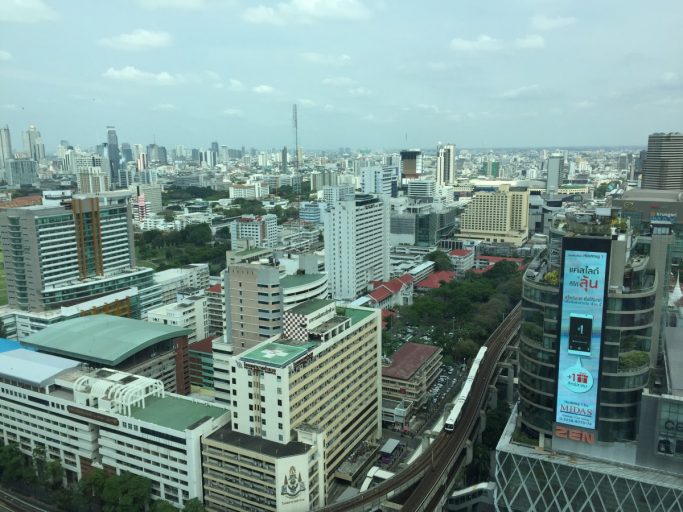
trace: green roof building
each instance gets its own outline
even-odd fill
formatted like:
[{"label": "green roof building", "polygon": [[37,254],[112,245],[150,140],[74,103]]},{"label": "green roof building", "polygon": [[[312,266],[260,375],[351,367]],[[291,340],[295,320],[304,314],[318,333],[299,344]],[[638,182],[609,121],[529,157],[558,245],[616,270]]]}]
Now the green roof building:
[{"label": "green roof building", "polygon": [[24,344],[39,351],[76,360],[93,367],[107,367],[160,380],[164,383],[165,390],[188,395],[190,391],[188,362],[187,339],[189,330],[145,321],[107,315],[90,315],[69,320],[52,325],[31,335],[25,340]]}]

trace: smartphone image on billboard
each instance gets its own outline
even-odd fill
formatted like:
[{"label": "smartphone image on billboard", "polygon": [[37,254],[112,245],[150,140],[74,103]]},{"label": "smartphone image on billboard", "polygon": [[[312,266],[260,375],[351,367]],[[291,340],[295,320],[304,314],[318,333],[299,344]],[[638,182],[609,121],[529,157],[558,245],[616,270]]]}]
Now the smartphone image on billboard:
[{"label": "smartphone image on billboard", "polygon": [[591,344],[592,332],[593,316],[582,314],[570,314],[569,322],[568,343],[568,354],[589,356],[591,352]]}]

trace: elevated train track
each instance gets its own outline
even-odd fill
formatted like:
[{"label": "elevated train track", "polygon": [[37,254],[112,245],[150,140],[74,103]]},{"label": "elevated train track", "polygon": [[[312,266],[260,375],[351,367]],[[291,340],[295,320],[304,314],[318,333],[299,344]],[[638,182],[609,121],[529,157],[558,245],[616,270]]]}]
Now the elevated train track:
[{"label": "elevated train track", "polygon": [[381,503],[413,486],[413,490],[401,509],[412,512],[427,510],[435,510],[454,475],[466,454],[467,441],[475,425],[479,420],[480,413],[487,395],[487,389],[496,369],[497,364],[508,343],[520,328],[521,308],[519,303],[495,330],[486,342],[487,351],[472,385],[471,391],[463,407],[461,416],[453,432],[447,434],[442,432],[429,447],[408,467],[394,476],[363,493],[342,502],[331,504],[319,510],[330,512],[344,512],[354,510],[372,510],[380,508]]}]

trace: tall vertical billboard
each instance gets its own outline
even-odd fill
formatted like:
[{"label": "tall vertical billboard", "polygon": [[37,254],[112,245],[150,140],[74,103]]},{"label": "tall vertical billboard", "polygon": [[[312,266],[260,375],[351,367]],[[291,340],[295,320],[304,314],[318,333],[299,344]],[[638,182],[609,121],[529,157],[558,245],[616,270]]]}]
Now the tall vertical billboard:
[{"label": "tall vertical billboard", "polygon": [[586,429],[596,429],[597,424],[601,354],[606,308],[611,240],[604,239],[564,237],[562,252],[562,277],[560,319],[560,332],[557,365],[557,379],[555,413],[555,422],[566,425]]}]

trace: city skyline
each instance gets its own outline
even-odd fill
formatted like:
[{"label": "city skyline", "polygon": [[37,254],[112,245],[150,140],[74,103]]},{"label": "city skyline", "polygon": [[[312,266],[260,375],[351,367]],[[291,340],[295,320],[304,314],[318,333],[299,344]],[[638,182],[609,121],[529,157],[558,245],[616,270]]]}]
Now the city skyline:
[{"label": "city skyline", "polygon": [[261,5],[203,0],[140,0],[89,6],[87,17],[108,23],[84,23],[82,7],[74,3],[17,0],[0,7],[0,24],[5,35],[0,45],[0,77],[3,81],[0,125],[8,124],[18,147],[19,133],[33,123],[40,128],[47,148],[55,148],[62,138],[87,147],[106,141],[106,125],[116,126],[120,140],[204,147],[213,139],[232,147],[277,147],[294,145],[290,105],[299,106],[299,142],[305,148],[367,147],[372,148],[435,147],[437,142],[454,142],[460,147],[625,146],[644,145],[648,133],[678,131],[683,107],[683,66],[679,63],[683,43],[675,34],[683,5],[668,4],[668,15],[635,2],[581,6],[566,2],[528,2],[461,6],[451,12],[438,1],[414,10],[411,5],[358,0],[269,2]]}]

